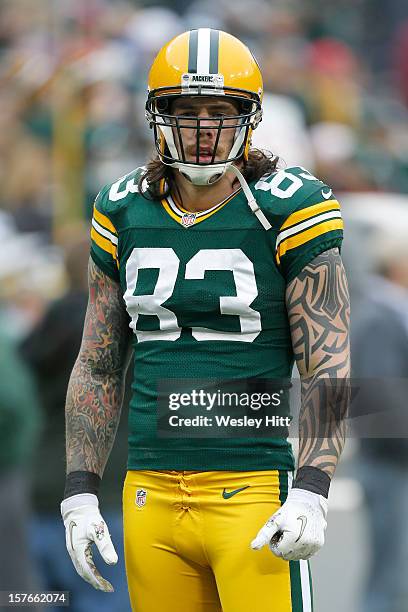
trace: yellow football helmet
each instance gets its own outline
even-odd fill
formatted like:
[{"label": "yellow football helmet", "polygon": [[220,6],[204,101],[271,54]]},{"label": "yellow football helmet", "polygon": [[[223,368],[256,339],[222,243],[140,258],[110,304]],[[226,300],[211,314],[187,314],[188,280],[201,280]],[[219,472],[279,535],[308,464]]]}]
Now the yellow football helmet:
[{"label": "yellow football helmet", "polygon": [[[154,131],[156,149],[162,162],[180,171],[194,184],[204,185],[216,182],[234,162],[242,158],[247,160],[253,130],[257,127],[262,117],[263,82],[258,64],[251,52],[240,40],[225,32],[207,28],[203,28],[186,32],[177,36],[162,48],[155,59],[151,68],[148,81],[148,96],[146,104],[146,117]],[[195,162],[186,161],[182,145],[177,151],[173,133],[177,133],[180,141],[185,118],[171,114],[171,101],[180,96],[228,96],[239,106],[238,114],[231,116],[216,117],[215,129],[218,130],[211,161],[199,162],[199,143]],[[235,136],[227,159],[215,160],[221,130],[235,128]],[[200,123],[203,119],[195,118],[197,126],[197,138],[200,139]],[[187,127],[191,127],[191,117]]]}]

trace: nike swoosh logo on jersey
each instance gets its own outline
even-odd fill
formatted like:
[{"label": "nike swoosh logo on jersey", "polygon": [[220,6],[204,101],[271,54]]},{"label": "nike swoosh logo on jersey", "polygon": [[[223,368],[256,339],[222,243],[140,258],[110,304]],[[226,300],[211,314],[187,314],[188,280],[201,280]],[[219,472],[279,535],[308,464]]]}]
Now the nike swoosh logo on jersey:
[{"label": "nike swoosh logo on jersey", "polygon": [[328,189],[330,190],[327,192],[326,192],[322,190],[322,194],[323,198],[327,200],[331,198],[332,194],[332,189]]},{"label": "nike swoosh logo on jersey", "polygon": [[307,524],[307,517],[303,515],[301,515],[297,517],[297,520],[301,521],[302,524],[301,527],[300,533],[298,537],[295,542],[298,542],[302,536],[304,532],[305,528]]},{"label": "nike swoosh logo on jersey", "polygon": [[69,525],[69,534],[70,538],[71,548],[74,549],[73,540],[72,538],[73,528],[77,526],[77,524],[73,521],[71,521]]},{"label": "nike swoosh logo on jersey", "polygon": [[227,492],[225,488],[224,489],[222,495],[224,499],[229,499],[238,493],[250,487],[248,486],[250,485],[233,490],[234,491]]}]

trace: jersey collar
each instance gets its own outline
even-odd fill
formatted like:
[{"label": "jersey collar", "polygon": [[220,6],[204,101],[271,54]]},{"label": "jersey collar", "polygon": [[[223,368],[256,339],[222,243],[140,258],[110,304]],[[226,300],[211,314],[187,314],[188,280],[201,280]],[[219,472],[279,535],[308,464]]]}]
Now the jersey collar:
[{"label": "jersey collar", "polygon": [[175,202],[171,195],[161,200],[161,203],[163,207],[170,216],[181,225],[186,228],[190,227],[205,220],[217,212],[229,202],[241,191],[241,187],[240,187],[216,205],[204,211],[195,212],[187,211]]}]

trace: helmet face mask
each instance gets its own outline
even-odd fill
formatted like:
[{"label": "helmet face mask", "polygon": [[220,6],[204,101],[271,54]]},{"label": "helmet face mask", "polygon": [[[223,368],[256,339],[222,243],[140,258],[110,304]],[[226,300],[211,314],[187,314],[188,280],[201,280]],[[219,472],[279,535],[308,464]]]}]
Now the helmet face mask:
[{"label": "helmet face mask", "polygon": [[[231,164],[247,157],[252,131],[261,122],[262,79],[258,65],[249,50],[237,39],[228,34],[214,30],[203,29],[184,33],[171,41],[160,51],[153,64],[149,77],[149,93],[146,105],[146,117],[154,131],[155,146],[160,159],[165,164],[177,169],[193,183],[200,185],[211,184],[219,180]],[[204,116],[198,111],[202,105],[205,109],[209,100],[216,110],[217,105],[227,107],[227,111],[209,113]],[[176,112],[179,99],[186,101],[185,110]],[[211,131],[211,152],[204,135]],[[194,154],[191,149],[192,134],[194,134]],[[225,144],[229,138],[231,142],[227,148]],[[191,103],[192,113],[188,101],[195,101]]]},{"label": "helmet face mask", "polygon": [[[197,113],[189,115],[188,110],[181,114],[175,113],[173,109],[179,100],[179,96],[166,96],[158,100],[150,99],[147,103],[146,108],[151,127],[153,127],[156,150],[162,162],[171,165],[175,162],[205,166],[217,163],[231,163],[242,158],[249,131],[253,126],[259,115],[260,105],[245,98],[233,97],[200,97],[203,107],[209,99],[216,104],[222,101],[228,102],[236,108],[236,113],[233,114],[233,109],[227,114],[221,113],[208,117],[199,117]],[[208,145],[202,134],[209,131],[215,135],[211,143],[212,154],[210,160],[200,161],[200,151],[202,146]],[[187,155],[184,145],[185,137],[182,136],[188,131],[193,130],[195,135],[195,154],[193,158]],[[219,146],[224,134],[231,135],[231,142],[227,156],[219,158]],[[173,145],[176,149],[176,157],[173,147],[169,148],[169,127],[172,131]],[[163,150],[163,138],[166,144]],[[192,99],[187,96],[186,101]]]}]

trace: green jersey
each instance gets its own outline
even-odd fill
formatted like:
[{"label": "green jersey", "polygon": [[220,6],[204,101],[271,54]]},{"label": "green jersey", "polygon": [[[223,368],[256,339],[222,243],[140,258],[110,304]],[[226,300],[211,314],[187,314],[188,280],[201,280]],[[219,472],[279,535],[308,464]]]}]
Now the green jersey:
[{"label": "green jersey", "polygon": [[272,227],[266,231],[252,212],[241,189],[222,202],[203,212],[193,213],[181,209],[171,197],[158,201],[146,200],[138,191],[138,181],[142,170],[138,169],[102,189],[95,202],[91,234],[92,239],[91,256],[98,267],[121,285],[133,335],[134,351],[134,371],[129,418],[129,469],[178,470],[242,470],[293,469],[294,461],[290,445],[284,437],[248,437],[181,439],[160,437],[157,428],[158,413],[157,408],[160,383],[163,379],[216,380],[269,379],[290,378],[294,361],[285,300],[285,287],[313,258],[327,249],[341,246],[342,224],[340,208],[329,187],[299,166],[275,172],[249,184],[254,197]]}]

